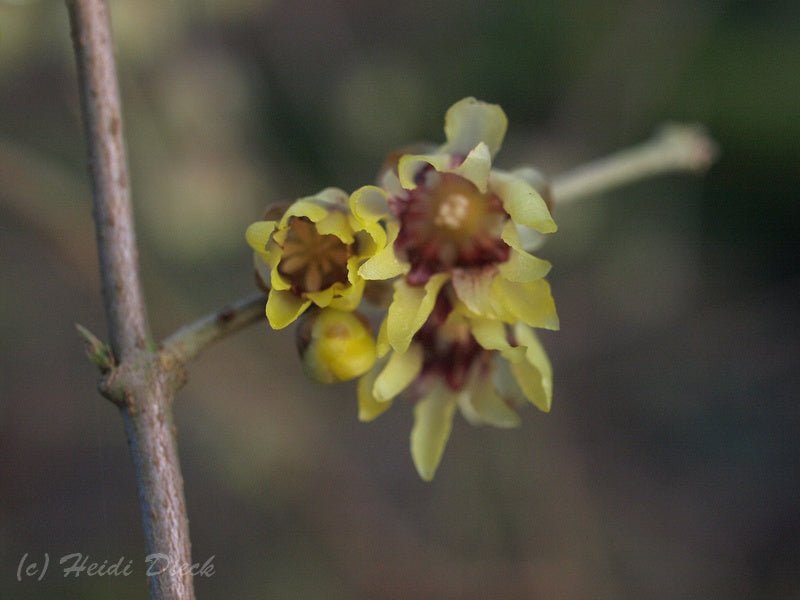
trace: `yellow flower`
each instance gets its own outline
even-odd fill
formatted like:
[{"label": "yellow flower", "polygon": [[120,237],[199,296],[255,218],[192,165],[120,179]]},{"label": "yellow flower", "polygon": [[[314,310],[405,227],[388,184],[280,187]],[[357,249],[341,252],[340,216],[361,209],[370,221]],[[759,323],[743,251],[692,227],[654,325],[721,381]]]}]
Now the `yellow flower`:
[{"label": "yellow flower", "polygon": [[414,401],[414,424],[411,434],[411,455],[419,476],[428,482],[434,477],[450,433],[456,407],[472,425],[486,424],[498,427],[515,427],[520,421],[515,409],[527,401],[546,412],[550,410],[552,395],[552,369],[546,354],[532,329],[523,323],[510,325],[472,313],[462,304],[452,305],[454,299],[442,293],[430,314],[405,351],[392,350],[387,338],[386,320],[379,335],[378,346],[379,363],[358,382],[359,420],[371,421],[388,409],[395,397],[403,392]]},{"label": "yellow flower", "polygon": [[430,313],[441,290],[447,285],[471,313],[510,324],[521,323],[533,327],[558,329],[558,319],[548,283],[544,278],[552,265],[528,253],[522,240],[556,231],[556,225],[543,198],[532,184],[538,175],[531,169],[508,172],[492,169],[492,159],[500,148],[508,123],[501,107],[466,97],[447,110],[444,126],[447,142],[431,154],[402,155],[395,170],[386,170],[380,187],[370,185],[356,191],[350,198],[351,210],[366,230],[384,225],[388,243],[360,267],[359,274],[368,281],[403,277],[397,281],[387,320],[387,339],[394,351],[405,352]]},{"label": "yellow flower", "polygon": [[355,309],[361,300],[365,281],[358,273],[359,266],[386,244],[383,228],[361,224],[349,211],[347,193],[335,188],[328,188],[315,195],[300,199],[291,204],[279,220],[260,221],[250,225],[246,232],[246,240],[253,249],[256,271],[269,292],[265,315],[274,329],[281,329],[292,323],[311,305],[349,311]]}]

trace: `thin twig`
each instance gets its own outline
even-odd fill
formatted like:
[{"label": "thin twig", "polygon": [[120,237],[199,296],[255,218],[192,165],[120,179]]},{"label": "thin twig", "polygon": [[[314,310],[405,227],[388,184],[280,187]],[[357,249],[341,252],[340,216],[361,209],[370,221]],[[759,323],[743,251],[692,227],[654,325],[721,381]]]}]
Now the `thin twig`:
[{"label": "thin twig", "polygon": [[258,292],[230,304],[188,325],[184,326],[162,342],[162,354],[166,360],[174,360],[182,365],[186,364],[212,343],[230,335],[264,318],[264,310],[266,299],[262,292]]},{"label": "thin twig", "polygon": [[672,172],[702,173],[712,165],[718,153],[717,146],[701,126],[673,124],[666,126],[650,140],[641,144],[579,167],[555,178],[552,183],[552,194],[558,207],[644,179],[661,174]]},{"label": "thin twig", "polygon": [[[555,178],[552,184],[552,194],[558,207],[656,175],[672,172],[684,172],[701,173],[711,166],[717,154],[716,144],[699,125],[667,125],[650,140],[639,145],[619,152],[577,168]],[[263,296],[257,295],[241,299],[182,328],[164,341],[163,348],[169,350],[183,365],[190,360],[210,344],[263,318]],[[219,323],[220,315],[225,315],[228,324]]]},{"label": "thin twig", "polygon": [[176,387],[174,371],[164,368],[159,355],[151,348],[146,309],[139,276],[137,249],[132,215],[121,113],[108,10],[105,0],[67,0],[78,70],[79,86],[87,139],[93,188],[94,213],[103,292],[111,345],[117,366],[109,372],[105,384],[108,393],[120,406],[134,464],[148,557],[162,556],[153,564],[157,571],[167,560],[171,566],[148,578],[151,600],[169,599],[192,600],[194,596],[192,578],[187,566],[191,564],[190,543],[183,488],[172,417],[172,401]]}]

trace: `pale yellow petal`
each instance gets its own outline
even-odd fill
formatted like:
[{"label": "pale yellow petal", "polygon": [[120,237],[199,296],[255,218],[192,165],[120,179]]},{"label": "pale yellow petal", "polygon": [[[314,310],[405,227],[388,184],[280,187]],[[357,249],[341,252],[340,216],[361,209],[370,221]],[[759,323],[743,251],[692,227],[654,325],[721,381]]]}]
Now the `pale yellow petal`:
[{"label": "pale yellow petal", "polygon": [[272,268],[270,275],[270,285],[271,289],[278,291],[287,291],[291,289],[291,285],[289,281],[281,275],[277,268],[277,263],[276,267]]},{"label": "pale yellow petal", "polygon": [[519,415],[497,394],[490,378],[476,377],[471,384],[459,398],[459,406],[466,419],[473,425],[487,424],[498,428],[509,428],[518,426],[521,422]]},{"label": "pale yellow petal", "polygon": [[448,170],[470,181],[484,194],[487,189],[491,167],[491,154],[486,144],[482,142],[472,149],[461,164],[454,168]]},{"label": "pale yellow petal", "polygon": [[500,354],[496,354],[493,361],[492,378],[492,384],[497,394],[511,407],[521,407],[527,404],[528,401],[511,371],[511,363],[505,359]]},{"label": "pale yellow petal", "polygon": [[350,197],[349,202],[352,213],[359,219],[365,222],[376,222],[389,216],[388,196],[387,192],[377,186],[369,185],[357,189]]},{"label": "pale yellow petal", "polygon": [[245,233],[246,240],[253,249],[259,252],[266,252],[270,238],[277,225],[276,221],[261,221],[250,224]]},{"label": "pale yellow petal", "polygon": [[550,193],[550,184],[546,177],[539,171],[531,167],[523,167],[514,170],[510,173],[513,175],[522,178],[528,183],[544,198]]},{"label": "pale yellow petal", "polygon": [[308,300],[304,300],[287,291],[282,291],[273,289],[269,292],[266,308],[266,315],[270,324],[273,329],[283,329],[297,319],[312,303]]},{"label": "pale yellow petal", "polygon": [[520,344],[526,347],[525,360],[511,367],[512,371],[518,383],[529,400],[542,411],[549,412],[551,406],[553,386],[552,377],[552,367],[545,350],[532,329],[521,323],[516,323],[515,328],[515,334]]},{"label": "pale yellow petal", "polygon": [[353,232],[346,212],[338,211],[331,211],[322,219],[316,223],[316,229],[319,234],[324,235],[333,235],[346,244],[352,244],[354,240]]},{"label": "pale yellow petal", "polygon": [[507,333],[506,324],[498,320],[480,317],[469,317],[471,333],[480,346],[488,350],[492,350],[500,352],[503,357],[510,361],[517,362],[523,359],[525,355],[525,348],[520,346],[514,347],[509,343]]},{"label": "pale yellow petal", "polygon": [[394,243],[397,237],[399,229],[399,225],[395,221],[390,221],[387,225],[387,233],[388,237],[387,244],[378,252],[372,257],[362,264],[359,270],[359,275],[365,279],[370,280],[384,280],[393,278],[408,272],[410,265],[400,260],[397,256],[394,249]]},{"label": "pale yellow petal", "polygon": [[412,429],[410,438],[412,459],[421,478],[426,481],[432,480],[439,465],[452,427],[452,421],[456,405],[456,396],[442,384],[438,384],[424,397],[418,401],[414,409],[414,425]]},{"label": "pale yellow petal", "polygon": [[451,164],[451,159],[450,155],[444,154],[427,154],[425,155],[403,155],[398,162],[398,170],[399,180],[402,187],[407,190],[414,189],[417,185],[416,178],[421,169],[430,164],[437,171],[443,172],[448,170]]},{"label": "pale yellow petal", "polygon": [[421,345],[416,343],[410,345],[406,352],[394,352],[390,354],[388,362],[376,379],[372,391],[375,399],[379,402],[386,402],[393,399],[411,384],[419,374],[423,365],[424,352]]},{"label": "pale yellow petal", "polygon": [[551,233],[556,231],[557,227],[544,200],[534,188],[523,179],[494,169],[489,176],[489,189],[499,196],[506,211],[511,217],[515,224],[531,227],[543,233]]},{"label": "pale yellow petal", "polygon": [[373,369],[359,379],[357,386],[358,410],[358,419],[362,422],[369,422],[375,419],[391,407],[392,402],[378,402],[374,397],[372,391],[375,380],[380,370],[381,366],[376,365]]},{"label": "pale yellow petal", "polygon": [[329,287],[322,290],[314,292],[305,292],[303,296],[312,301],[316,305],[323,308],[331,304],[334,297],[334,291],[333,287]]},{"label": "pale yellow petal", "polygon": [[347,311],[351,311],[357,308],[361,301],[363,294],[365,283],[363,279],[359,279],[354,284],[346,286],[339,290],[337,285],[336,293],[329,303],[330,307],[340,310]]},{"label": "pale yellow petal", "polygon": [[324,189],[320,192],[310,198],[335,210],[346,210],[348,206],[348,194],[339,188],[334,187],[330,187]]},{"label": "pale yellow petal", "polygon": [[526,282],[511,281],[497,276],[492,283],[492,301],[498,318],[509,323],[520,321],[534,327],[556,330],[560,327],[554,301],[551,294],[549,283],[543,279]]},{"label": "pale yellow petal", "polygon": [[398,352],[406,352],[413,337],[424,324],[434,307],[439,291],[449,278],[449,274],[440,273],[432,276],[424,286],[420,287],[408,285],[404,280],[400,280],[395,283],[395,291],[392,302],[388,309],[387,322],[387,334],[390,345]]},{"label": "pale yellow petal", "polygon": [[512,221],[508,221],[504,227],[501,237],[511,248],[508,260],[499,266],[500,275],[509,280],[523,282],[541,278],[547,275],[551,268],[551,264],[526,252],[522,245],[517,228]]},{"label": "pale yellow petal", "polygon": [[474,98],[470,97],[461,100],[450,107],[446,113],[444,130],[446,135],[447,141],[441,150],[448,153],[465,155],[481,142],[486,144],[492,156],[496,154],[500,148],[506,132],[508,122],[505,114],[500,106],[479,101]]},{"label": "pale yellow petal", "polygon": [[481,269],[476,268],[468,269],[454,269],[452,276],[453,287],[457,296],[472,313],[487,316],[492,315],[491,292],[493,280],[497,275],[497,269],[493,267],[488,267]]},{"label": "pale yellow petal", "polygon": [[325,203],[321,202],[314,197],[309,197],[296,200],[290,205],[284,213],[281,219],[279,227],[285,230],[291,217],[304,217],[315,223],[325,218],[331,210]]}]

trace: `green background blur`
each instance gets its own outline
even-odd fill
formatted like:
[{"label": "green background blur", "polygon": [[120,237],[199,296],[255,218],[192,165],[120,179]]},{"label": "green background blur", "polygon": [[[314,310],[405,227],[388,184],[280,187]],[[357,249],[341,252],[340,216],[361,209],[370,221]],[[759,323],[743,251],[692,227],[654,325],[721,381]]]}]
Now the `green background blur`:
[{"label": "green background blur", "polygon": [[[784,2],[655,0],[457,2],[453,1],[319,0],[111,0],[143,273],[154,333],[159,337],[252,289],[251,257],[242,233],[269,202],[310,194],[330,184],[349,189],[370,182],[386,152],[416,139],[442,140],[442,117],[447,106],[468,94],[503,105],[511,123],[499,165],[535,164],[551,175],[645,139],[665,120],[702,121],[722,145],[721,159],[706,177],[663,176],[555,212],[560,231],[539,253],[555,264],[551,277],[563,331],[545,336],[556,377],[553,413],[526,410],[519,430],[469,428],[459,416],[435,482],[420,483],[407,453],[411,408],[402,402],[370,426],[357,423],[353,385],[319,387],[303,379],[291,331],[270,332],[264,322],[212,348],[190,367],[190,382],[177,400],[177,423],[195,560],[213,559],[215,574],[195,581],[199,598],[541,598],[552,599],[800,598],[800,202],[800,3]],[[142,535],[132,469],[118,412],[95,392],[96,372],[83,357],[74,322],[104,335],[85,157],[66,10],[60,1],[0,1],[0,348],[0,598],[141,598],[146,596]],[[57,559],[76,551],[98,561],[134,560],[134,576],[63,579]],[[47,552],[52,565],[41,581],[15,578],[23,554],[39,563]]]}]

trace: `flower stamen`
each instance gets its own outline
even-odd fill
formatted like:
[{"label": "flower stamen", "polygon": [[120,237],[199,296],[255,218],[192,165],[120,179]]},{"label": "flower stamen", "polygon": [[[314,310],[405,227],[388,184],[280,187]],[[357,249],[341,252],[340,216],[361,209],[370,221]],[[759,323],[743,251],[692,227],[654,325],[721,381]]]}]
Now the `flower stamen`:
[{"label": "flower stamen", "polygon": [[278,272],[287,279],[298,292],[316,292],[329,287],[338,282],[347,283],[347,261],[352,252],[351,248],[333,234],[319,234],[314,224],[305,217],[292,217],[289,222],[287,235],[282,247],[282,258],[278,266]]}]

